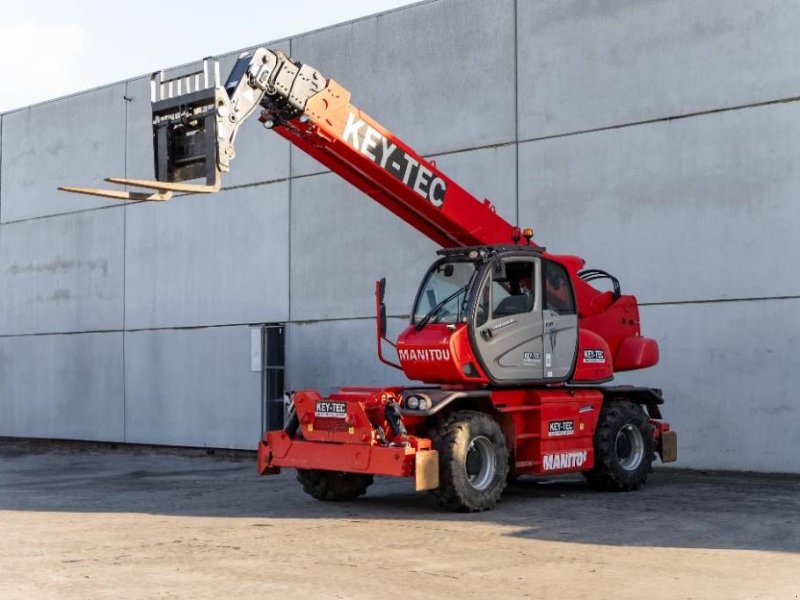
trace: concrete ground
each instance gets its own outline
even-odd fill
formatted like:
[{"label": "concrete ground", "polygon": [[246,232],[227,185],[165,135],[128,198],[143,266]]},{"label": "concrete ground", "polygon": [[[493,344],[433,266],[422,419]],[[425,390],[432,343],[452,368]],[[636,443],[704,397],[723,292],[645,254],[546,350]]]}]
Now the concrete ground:
[{"label": "concrete ground", "polygon": [[0,444],[0,598],[250,598],[263,597],[344,598],[406,597],[497,598],[800,598],[800,478],[658,470],[643,491],[627,494],[591,492],[580,479],[523,480],[511,486],[495,511],[470,515],[440,512],[426,495],[413,493],[410,481],[378,480],[366,498],[352,503],[321,503],[304,496],[290,471],[274,478],[257,478],[252,455],[207,455],[202,452],[70,445],[48,446],[7,442]]}]

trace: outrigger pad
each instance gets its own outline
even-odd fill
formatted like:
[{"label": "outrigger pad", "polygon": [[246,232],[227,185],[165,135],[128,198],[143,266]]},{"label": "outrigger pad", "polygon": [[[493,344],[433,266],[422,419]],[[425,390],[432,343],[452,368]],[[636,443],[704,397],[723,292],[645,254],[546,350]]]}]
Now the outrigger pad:
[{"label": "outrigger pad", "polygon": [[426,451],[418,451],[415,455],[415,487],[416,491],[422,491],[435,489],[439,487],[439,468],[438,451],[434,450],[428,450]]}]

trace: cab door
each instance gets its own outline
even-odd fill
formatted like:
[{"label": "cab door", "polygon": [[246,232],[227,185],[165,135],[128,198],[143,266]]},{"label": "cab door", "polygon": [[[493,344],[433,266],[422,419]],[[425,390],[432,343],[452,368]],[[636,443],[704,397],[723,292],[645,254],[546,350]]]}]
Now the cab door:
[{"label": "cab door", "polygon": [[507,383],[537,381],[543,379],[543,330],[541,282],[541,260],[537,257],[513,257],[504,259],[504,273],[500,274],[490,265],[481,281],[472,316],[473,338],[475,349],[487,374],[495,381]]},{"label": "cab door", "polygon": [[568,273],[562,265],[551,260],[543,259],[542,264],[543,330],[544,380],[563,380],[572,374],[577,356],[578,344],[578,319],[574,294]]}]

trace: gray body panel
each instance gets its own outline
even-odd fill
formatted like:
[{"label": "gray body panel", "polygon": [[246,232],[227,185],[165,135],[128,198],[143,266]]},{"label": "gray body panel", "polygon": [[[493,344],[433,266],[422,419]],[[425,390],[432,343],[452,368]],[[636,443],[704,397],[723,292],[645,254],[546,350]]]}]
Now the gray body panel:
[{"label": "gray body panel", "polygon": [[[472,312],[473,343],[475,350],[490,378],[496,383],[528,383],[542,381],[565,380],[573,373],[577,353],[578,319],[576,314],[562,314],[546,308],[546,298],[543,280],[543,263],[541,258],[510,254],[501,258],[507,267],[528,263],[532,264],[531,293],[530,310],[517,309],[508,314],[499,310],[505,302],[520,296],[502,298],[498,301],[498,293],[503,293],[501,285],[509,286],[508,281],[501,284],[496,281],[490,267],[481,278],[475,297],[476,309]],[[491,309],[482,314],[481,300],[487,292],[486,301]]]},{"label": "gray body panel", "polygon": [[544,332],[543,338],[544,356],[544,379],[564,379],[571,375],[576,358],[578,335],[578,320],[577,315],[561,315],[551,310],[543,310]]}]

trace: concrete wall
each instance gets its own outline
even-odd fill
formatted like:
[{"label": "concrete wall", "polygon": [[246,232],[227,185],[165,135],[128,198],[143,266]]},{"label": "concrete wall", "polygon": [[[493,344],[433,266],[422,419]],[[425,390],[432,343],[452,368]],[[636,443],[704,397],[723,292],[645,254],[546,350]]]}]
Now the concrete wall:
[{"label": "concrete wall", "polygon": [[[619,379],[665,388],[667,415],[681,435],[681,466],[800,472],[793,432],[800,427],[800,406],[792,393],[800,382],[793,351],[800,333],[797,240],[800,146],[800,73],[795,64],[800,45],[795,32],[800,6],[789,0],[621,0],[612,3],[578,0],[436,0],[273,43],[350,88],[355,102],[441,166],[480,198],[489,197],[509,220],[536,227],[538,241],[556,252],[575,253],[619,276],[626,291],[639,295],[645,334],[659,339],[663,359],[657,367]],[[243,129],[227,190],[211,198],[177,198],[167,205],[119,204],[55,193],[57,184],[97,184],[105,175],[152,176],[147,77],[135,79],[1,116],[0,141],[0,434],[253,448],[259,428],[260,376],[250,371],[250,323],[287,322],[288,388],[401,382],[401,378],[374,358],[371,291],[375,277],[387,275],[391,329],[400,330],[423,269],[433,257],[434,245],[255,122]],[[233,64],[234,52],[223,58],[223,70]]]}]

